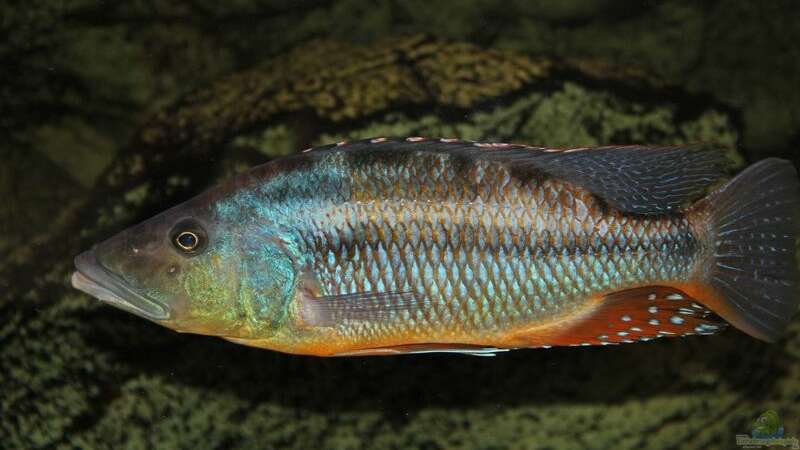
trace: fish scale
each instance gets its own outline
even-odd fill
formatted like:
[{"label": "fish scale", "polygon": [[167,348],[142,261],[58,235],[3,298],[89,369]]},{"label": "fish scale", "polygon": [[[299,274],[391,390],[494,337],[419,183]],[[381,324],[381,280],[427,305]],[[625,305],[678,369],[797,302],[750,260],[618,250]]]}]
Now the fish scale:
[{"label": "fish scale", "polygon": [[238,343],[294,353],[331,356],[412,353],[440,351],[486,355],[503,349],[565,345],[605,345],[717,332],[729,324],[759,339],[776,341],[798,307],[795,246],[800,214],[800,183],[790,162],[770,158],[753,165],[726,182],[724,153],[696,146],[633,146],[561,149],[414,137],[374,139],[326,146],[259,166],[119,234],[76,257],[72,285],[118,308],[177,330],[219,336]]},{"label": "fish scale", "polygon": [[[313,255],[312,269],[329,296],[369,291],[412,292],[416,302],[424,306],[416,316],[400,311],[377,327],[374,323],[340,323],[340,330],[353,339],[380,339],[400,332],[440,338],[443,332],[478,337],[500,332],[510,326],[549,320],[580,308],[591,295],[630,284],[687,278],[691,267],[693,238],[687,222],[678,218],[640,221],[617,214],[606,214],[588,192],[557,180],[535,177],[525,181],[515,179],[507,168],[492,162],[478,162],[471,171],[457,173],[448,154],[411,158],[402,166],[381,163],[355,164],[342,153],[330,155],[320,168],[338,167],[345,172],[342,204],[329,203],[323,215],[346,217],[346,224],[341,228],[316,220],[310,228],[298,231],[322,238],[303,240],[315,244],[305,250]],[[602,222],[607,233],[598,234],[594,226]],[[388,249],[386,259],[378,257],[379,249]],[[674,251],[665,253],[662,243]]]}]

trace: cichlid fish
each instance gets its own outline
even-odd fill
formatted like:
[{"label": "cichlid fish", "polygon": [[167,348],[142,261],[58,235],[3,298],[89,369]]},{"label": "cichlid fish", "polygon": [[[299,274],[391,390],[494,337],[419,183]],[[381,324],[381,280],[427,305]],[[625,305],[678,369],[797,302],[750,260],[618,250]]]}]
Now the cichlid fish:
[{"label": "cichlid fish", "polygon": [[636,146],[556,149],[423,138],[380,138],[325,146],[261,165],[119,234],[76,257],[72,285],[112,305],[178,331],[219,336],[238,343],[292,353],[330,356],[434,352],[457,352],[480,355],[516,348],[629,343],[663,337],[715,333],[729,324],[759,339],[776,340],[798,309],[796,247],[800,187],[795,169],[788,161],[766,158],[725,183],[724,173],[728,161],[720,151],[688,146]]}]

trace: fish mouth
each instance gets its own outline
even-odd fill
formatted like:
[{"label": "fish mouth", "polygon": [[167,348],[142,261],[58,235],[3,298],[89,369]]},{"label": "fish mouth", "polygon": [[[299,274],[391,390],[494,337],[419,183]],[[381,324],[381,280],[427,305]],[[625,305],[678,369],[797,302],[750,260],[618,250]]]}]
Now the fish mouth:
[{"label": "fish mouth", "polygon": [[73,287],[116,307],[146,319],[156,321],[163,321],[170,318],[170,311],[168,307],[131,289],[121,277],[107,269],[98,261],[93,251],[89,250],[77,256],[74,261],[77,269],[70,278]]}]

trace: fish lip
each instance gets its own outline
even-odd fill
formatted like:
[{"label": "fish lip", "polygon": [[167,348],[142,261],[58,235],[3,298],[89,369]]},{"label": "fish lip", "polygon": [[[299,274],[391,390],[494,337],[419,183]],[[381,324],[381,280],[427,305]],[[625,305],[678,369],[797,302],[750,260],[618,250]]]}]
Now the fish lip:
[{"label": "fish lip", "polygon": [[97,259],[92,249],[77,256],[74,261],[77,270],[72,274],[71,281],[73,287],[114,306],[136,315],[152,321],[164,321],[170,319],[170,309],[165,305],[135,291],[129,287],[121,277],[103,266]]}]

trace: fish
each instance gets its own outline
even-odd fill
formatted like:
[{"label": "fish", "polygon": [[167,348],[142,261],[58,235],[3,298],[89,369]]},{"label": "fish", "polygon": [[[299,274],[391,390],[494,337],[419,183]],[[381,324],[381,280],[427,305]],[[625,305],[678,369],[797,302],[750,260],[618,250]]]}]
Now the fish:
[{"label": "fish", "polygon": [[774,410],[768,410],[761,415],[754,421],[751,436],[757,439],[765,439],[782,438],[784,434],[784,428],[781,423],[778,413]]},{"label": "fish", "polygon": [[796,170],[788,160],[763,159],[730,178],[731,163],[722,150],[702,145],[631,145],[565,149],[435,138],[372,138],[326,145],[258,165],[98,244],[76,257],[72,285],[108,304],[176,331],[215,336],[240,344],[293,354],[339,356],[455,353],[488,357],[510,349],[613,345],[682,336],[715,334],[730,326],[762,341],[778,341],[798,307],[796,246],[800,189]]}]

